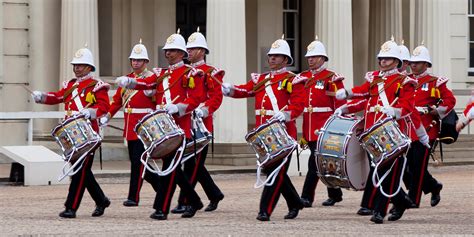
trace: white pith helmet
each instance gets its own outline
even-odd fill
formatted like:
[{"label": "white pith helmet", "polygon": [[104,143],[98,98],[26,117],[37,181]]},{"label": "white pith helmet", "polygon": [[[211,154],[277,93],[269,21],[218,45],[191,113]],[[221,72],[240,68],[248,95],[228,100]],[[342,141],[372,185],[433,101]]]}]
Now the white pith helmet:
[{"label": "white pith helmet", "polygon": [[85,47],[80,49],[76,51],[72,60],[70,63],[73,65],[79,64],[83,64],[88,65],[92,67],[92,71],[95,71],[95,66],[92,53],[87,47],[87,44],[85,44]]},{"label": "white pith helmet", "polygon": [[400,48],[399,47],[394,40],[393,35],[391,39],[392,40],[387,41],[383,44],[382,45],[379,52],[377,56],[378,59],[383,58],[394,58],[399,60],[398,67],[399,68],[402,66],[403,62],[401,56]]},{"label": "white pith helmet", "polygon": [[424,45],[422,41],[422,44],[414,49],[412,53],[412,55],[410,59],[410,62],[427,62],[431,68],[432,64],[430,56],[429,51]]},{"label": "white pith helmet", "polygon": [[140,37],[139,43],[134,46],[130,54],[129,59],[144,59],[148,61],[149,61],[149,59],[146,47],[142,44],[142,40]]},{"label": "white pith helmet", "polygon": [[325,57],[325,61],[328,61],[329,59],[327,55],[325,47],[323,43],[322,42],[318,40],[318,36],[316,36],[314,41],[309,44],[307,48],[307,52],[305,56],[306,57],[319,56],[323,56]]},{"label": "white pith helmet", "polygon": [[288,43],[284,39],[284,35],[282,35],[282,38],[277,40],[272,44],[270,49],[267,55],[276,55],[274,54],[284,55],[288,57],[289,58],[288,63],[288,65],[291,65],[293,62],[293,57],[292,59],[290,48]]},{"label": "white pith helmet", "polygon": [[207,55],[209,52],[208,46],[206,40],[206,39],[202,33],[200,33],[200,31],[199,27],[198,27],[196,32],[195,32],[188,37],[188,39],[186,47],[187,49],[194,48],[204,48]]},{"label": "white pith helmet", "polygon": [[401,54],[401,59],[404,61],[409,61],[410,59],[410,53],[408,49],[404,44],[404,40],[402,40],[400,45],[399,46]]},{"label": "white pith helmet", "polygon": [[181,34],[180,36],[180,28],[179,30],[178,28],[177,33],[171,35],[167,38],[164,48],[163,46],[163,50],[173,49],[177,49],[182,51],[185,52],[185,58],[189,57],[188,56],[188,53],[187,53],[185,40]]}]

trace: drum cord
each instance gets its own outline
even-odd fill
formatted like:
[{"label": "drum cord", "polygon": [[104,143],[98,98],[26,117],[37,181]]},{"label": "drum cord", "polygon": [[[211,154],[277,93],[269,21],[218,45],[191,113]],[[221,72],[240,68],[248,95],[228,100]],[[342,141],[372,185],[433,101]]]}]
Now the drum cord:
[{"label": "drum cord", "polygon": [[291,149],[291,152],[287,155],[279,166],[269,174],[265,180],[264,182],[261,177],[262,167],[269,159],[268,155],[267,153],[267,157],[261,164],[257,159],[257,180],[254,186],[254,188],[260,188],[264,186],[269,186],[273,185],[273,184],[276,179],[277,175],[283,166],[284,166],[295,149],[297,145],[296,143]]},{"label": "drum cord", "polygon": [[[95,143],[89,150],[79,157],[73,165],[68,168],[70,169],[65,170],[68,165],[70,162],[70,160],[73,156],[76,151],[76,149],[74,149],[70,156],[67,159],[63,154],[63,159],[66,161],[62,168],[62,174],[58,177],[58,181],[62,181],[66,176],[72,176],[76,174],[82,167],[84,163],[85,159],[86,156],[94,149],[95,149],[99,141],[96,141]],[[79,168],[75,170],[73,169],[77,167]],[[72,174],[71,172],[72,170]]]},{"label": "drum cord", "polygon": [[[372,177],[372,181],[373,183],[375,188],[379,188],[380,191],[385,197],[389,198],[393,197],[398,194],[401,189],[402,185],[403,178],[406,166],[407,160],[405,153],[401,156],[404,158],[402,169],[400,176],[400,178],[397,190],[393,193],[392,194],[388,194],[383,190],[382,183],[391,171],[396,162],[393,162],[393,163],[388,171],[380,178],[379,178],[377,170],[378,170],[378,166],[383,162],[379,162],[374,169],[374,171]],[[378,181],[380,182],[376,182],[376,179],[380,180]]]},{"label": "drum cord", "polygon": [[[169,166],[166,170],[161,170],[155,160],[152,160],[155,167],[155,169],[148,164],[149,158],[151,157],[149,153],[152,149],[153,151],[154,146],[152,145],[145,150],[142,154],[140,159],[145,168],[142,173],[142,178],[144,178],[146,170],[148,170],[153,173],[157,174],[160,176],[166,176],[174,171],[181,162],[182,157],[186,146],[186,139],[183,139],[182,146],[177,149],[172,161]],[[146,156],[145,160],[144,156]]]}]

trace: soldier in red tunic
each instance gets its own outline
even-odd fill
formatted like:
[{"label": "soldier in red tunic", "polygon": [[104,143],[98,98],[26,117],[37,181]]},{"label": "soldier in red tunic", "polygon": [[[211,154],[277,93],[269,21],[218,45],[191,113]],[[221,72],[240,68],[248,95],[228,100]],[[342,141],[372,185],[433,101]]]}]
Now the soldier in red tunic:
[{"label": "soldier in red tunic", "polygon": [[[48,104],[52,105],[61,103],[65,103],[66,118],[79,113],[83,114],[86,119],[90,119],[93,129],[99,133],[97,118],[106,114],[109,108],[109,98],[107,92],[110,86],[99,79],[92,77],[91,72],[95,71],[95,67],[92,54],[90,50],[86,48],[82,48],[76,52],[71,62],[76,78],[64,82],[62,88],[56,92],[46,92],[34,91],[32,96],[36,103]],[[60,217],[67,218],[75,218],[83,196],[86,187],[97,206],[91,215],[95,217],[104,215],[104,211],[110,204],[110,200],[107,198],[97,182],[91,170],[94,157],[94,150],[85,157],[82,168],[74,168],[80,170],[72,176],[68,195],[65,204],[65,210],[59,214]]]},{"label": "soldier in red tunic", "polygon": [[[213,66],[206,64],[205,60],[205,56],[209,51],[204,35],[200,33],[198,28],[197,32],[190,35],[186,46],[189,55],[188,59],[193,67],[204,72],[204,87],[205,99],[199,108],[195,109],[195,115],[202,119],[208,131],[212,133],[213,129],[213,114],[221,105],[223,96],[220,85],[222,82],[225,72]],[[205,209],[205,211],[213,211],[218,208],[218,204],[224,197],[224,195],[215,183],[204,165],[208,150],[207,144],[200,153],[196,154],[196,156],[189,159],[184,163],[184,172],[193,187],[199,182],[210,201],[209,205]],[[170,211],[173,213],[181,213],[185,211],[186,201],[184,193],[180,192],[177,207]]]},{"label": "soldier in red tunic", "polygon": [[[337,108],[345,103],[345,100],[335,100],[334,93],[339,89],[344,88],[343,81],[344,77],[326,68],[325,62],[329,60],[324,45],[316,39],[307,48],[306,56],[308,63],[310,69],[301,73],[297,76],[305,79],[304,89],[305,87],[305,106],[303,116],[303,135],[304,143],[307,143],[311,153],[308,162],[308,170],[304,184],[301,199],[305,207],[311,207],[314,200],[315,191],[319,178],[317,175],[315,155],[315,151],[318,138],[318,132],[324,125],[327,120],[334,112]],[[328,188],[328,199],[321,204],[324,206],[332,206],[337,202],[342,201],[342,192],[340,188]]]},{"label": "soldier in red tunic", "polygon": [[[227,83],[223,83],[222,88],[224,95],[235,98],[240,98],[255,97],[256,127],[258,127],[273,117],[273,118],[285,123],[288,134],[296,139],[297,131],[295,120],[303,111],[304,105],[304,85],[303,80],[296,80],[295,75],[291,72],[287,71],[286,66],[291,65],[293,61],[288,43],[284,39],[279,39],[274,42],[268,54],[268,61],[271,71],[262,74],[252,73],[251,78],[246,84],[233,86]],[[260,210],[258,214],[257,219],[261,221],[269,221],[281,193],[286,199],[289,211],[285,219],[295,219],[303,205],[298,194],[289,177],[286,173],[290,162],[289,160],[278,172],[275,182],[270,186],[265,185],[262,194],[260,204]],[[270,174],[279,165],[277,164],[264,170],[265,173]],[[282,111],[279,110],[288,106]]]},{"label": "soldier in red tunic", "polygon": [[[446,85],[448,79],[444,77],[438,77],[426,72],[432,65],[428,49],[422,45],[415,48],[410,59],[410,65],[412,73],[409,76],[417,81],[415,93],[415,106],[417,111],[421,117],[422,124],[426,128],[429,138],[429,145],[432,146],[437,138],[440,130],[439,119],[445,117],[455,106],[456,100],[451,90]],[[430,149],[419,142],[413,142],[411,146],[408,158],[408,167],[411,175],[409,191],[408,195],[414,203],[414,207],[418,207],[420,203],[421,192],[432,193],[431,202],[431,206],[436,206],[440,200],[440,191],[442,188],[442,184],[432,177],[427,168],[429,159]]]},{"label": "soldier in red tunic", "polygon": [[466,126],[474,119],[474,90],[471,91],[471,96],[463,113],[456,126],[456,130],[459,132],[460,131]]},{"label": "soldier in red tunic", "polygon": [[[203,99],[203,82],[202,73],[188,65],[184,64],[183,58],[187,57],[187,52],[185,46],[185,40],[178,32],[177,34],[173,34],[168,38],[164,47],[165,56],[170,66],[166,69],[156,68],[153,69],[154,73],[152,76],[142,79],[137,79],[126,77],[120,77],[116,79],[116,83],[121,87],[132,89],[144,90],[149,89],[156,89],[155,97],[157,104],[157,108],[162,108],[172,115],[176,123],[185,133],[186,139],[190,140],[192,138],[191,131],[191,112],[198,107]],[[203,205],[200,198],[185,176],[179,164],[170,174],[159,177],[159,183],[158,190],[153,207],[156,211],[149,217],[158,220],[166,220],[170,209],[171,200],[176,188],[177,183],[185,193],[189,204],[181,217],[188,218],[193,217],[198,210],[202,209]],[[169,157],[163,159],[163,169],[168,168],[172,164],[174,154]]]},{"label": "soldier in red tunic", "polygon": [[[354,98],[358,99],[357,103],[352,103],[340,107],[339,113],[354,113],[361,109],[361,105],[366,105],[364,117],[365,117],[365,123],[364,128],[369,130],[378,120],[389,116],[395,118],[400,126],[401,130],[409,135],[416,136],[409,133],[413,124],[407,120],[414,109],[414,93],[416,81],[398,72],[397,67],[402,67],[402,63],[399,46],[392,40],[383,44],[377,57],[379,61],[380,71],[368,72],[365,77],[366,81],[365,83],[350,90],[340,89],[336,92],[336,98],[341,99]],[[375,168],[371,166],[361,205],[362,207],[357,214],[368,215],[372,214],[371,221],[375,223],[382,223],[386,213],[390,199],[381,193],[379,188],[374,189],[371,178]],[[403,163],[402,159],[398,158],[394,160],[392,168],[382,183],[385,192],[389,193],[394,193],[399,184]],[[401,208],[406,208],[411,205],[408,197],[401,188],[397,195],[392,198],[392,202]],[[382,168],[377,172],[384,173],[388,170]]]},{"label": "soldier in red tunic", "polygon": [[[109,110],[106,116],[102,117],[100,121],[102,125],[106,125],[111,118],[122,108],[124,112],[124,130],[123,135],[127,142],[129,156],[131,163],[130,181],[128,197],[123,203],[124,206],[138,206],[140,192],[143,182],[142,174],[145,166],[140,161],[141,156],[145,150],[144,144],[139,139],[134,130],[136,125],[146,114],[150,113],[155,109],[156,105],[154,98],[155,90],[138,90],[118,88],[114,96]],[[154,74],[146,68],[149,61],[146,47],[142,44],[140,39],[140,43],[134,46],[129,57],[133,72],[129,73],[127,77],[137,79],[141,79],[152,76]],[[158,175],[146,170],[144,179],[151,184],[154,190],[158,192]]]}]

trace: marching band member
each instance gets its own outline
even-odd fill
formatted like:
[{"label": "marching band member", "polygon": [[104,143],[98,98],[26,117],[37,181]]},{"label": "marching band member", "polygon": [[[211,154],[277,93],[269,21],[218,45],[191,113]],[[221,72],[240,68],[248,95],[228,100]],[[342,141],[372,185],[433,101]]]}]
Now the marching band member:
[{"label": "marching band member", "polygon": [[[196,116],[202,118],[205,126],[212,134],[213,128],[213,114],[221,105],[223,96],[220,85],[225,73],[224,71],[207,64],[205,61],[205,56],[209,51],[204,35],[200,33],[199,29],[189,36],[186,47],[189,55],[188,59],[193,67],[204,72],[204,86],[205,100],[199,108],[195,109]],[[218,204],[225,196],[213,180],[205,166],[205,162],[208,150],[208,144],[204,149],[194,157],[187,160],[184,164],[184,172],[193,187],[199,182],[210,201],[209,205],[203,211],[213,211],[218,208]],[[181,213],[185,211],[185,196],[183,192],[180,192],[177,207],[170,211],[173,213]]]},{"label": "marching band member", "polygon": [[[188,56],[185,45],[185,39],[179,34],[179,29],[177,33],[172,35],[168,38],[164,47],[165,56],[170,66],[167,69],[153,68],[154,74],[144,79],[135,79],[127,77],[120,77],[116,79],[116,83],[121,87],[125,87],[131,89],[156,89],[156,96],[157,107],[165,109],[167,113],[173,115],[177,125],[185,132],[186,139],[191,139],[191,113],[200,103],[203,99],[202,85],[203,81],[198,70],[193,69],[191,66],[184,64],[183,59]],[[171,200],[176,188],[177,183],[181,189],[185,194],[189,204],[181,217],[186,218],[193,217],[198,210],[202,209],[203,205],[200,198],[185,176],[181,168],[180,163],[170,174],[159,177],[158,190],[153,207],[156,211],[149,217],[158,220],[166,220],[170,209]],[[168,168],[173,160],[172,157],[163,159],[163,169]],[[176,99],[176,103],[172,102]]]},{"label": "marching band member", "polygon": [[406,75],[408,75],[409,74],[407,70],[409,68],[410,64],[410,53],[408,49],[404,44],[404,40],[402,40],[400,45],[399,46],[400,51],[401,55],[402,65],[398,70],[401,74]]},{"label": "marching band member", "polygon": [[[147,114],[153,111],[156,105],[154,98],[155,90],[137,90],[122,88],[118,88],[114,96],[109,110],[106,116],[99,119],[102,126],[106,125],[113,116],[123,107],[124,115],[124,130],[123,135],[127,142],[129,156],[131,163],[130,181],[128,197],[123,203],[124,206],[138,206],[140,192],[143,182],[142,174],[145,166],[140,161],[141,156],[145,150],[144,144],[139,139],[134,130],[137,123]],[[149,61],[146,47],[142,44],[140,38],[140,43],[135,45],[132,50],[129,57],[131,67],[133,71],[126,76],[130,78],[141,79],[152,76],[154,74],[146,68]],[[158,192],[158,175],[146,170],[144,179],[151,184],[154,190]]]},{"label": "marching band member", "polygon": [[[91,51],[87,48],[82,48],[76,52],[71,62],[76,77],[70,80],[64,82],[62,88],[56,92],[45,92],[35,91],[31,94],[36,103],[53,105],[61,103],[65,103],[66,119],[77,113],[83,114],[85,118],[90,120],[94,131],[99,132],[99,127],[96,119],[106,114],[109,108],[109,99],[107,91],[109,90],[110,85],[92,76],[91,72],[95,71],[95,67]],[[68,194],[65,204],[65,210],[59,214],[60,217],[67,218],[75,218],[83,196],[86,187],[97,207],[92,213],[92,217],[103,216],[105,208],[109,207],[110,202],[97,182],[91,170],[94,157],[94,150],[85,157],[82,168],[77,168],[73,171],[80,170],[72,176]]]},{"label": "marching band member", "polygon": [[[366,82],[359,86],[352,88],[352,90],[339,89],[336,93],[336,98],[340,100],[354,98],[359,99],[354,103],[350,103],[342,106],[335,112],[341,114],[350,113],[354,113],[360,110],[361,105],[366,105],[365,114],[364,113],[365,121],[364,128],[369,129],[378,121],[388,116],[395,118],[398,122],[402,131],[408,131],[410,125],[404,120],[414,111],[414,93],[415,81],[399,73],[397,69],[402,66],[402,62],[398,45],[392,40],[386,42],[382,45],[378,55],[379,65],[380,71],[368,72],[365,77]],[[390,200],[378,190],[383,187],[388,187],[388,193],[394,193],[399,184],[403,161],[398,158],[393,161],[393,165],[380,187],[375,189],[372,182],[372,175],[375,168],[371,166],[361,205],[362,207],[358,214],[368,215],[372,214],[371,221],[378,224],[383,223],[387,208]],[[392,198],[392,202],[401,208],[405,208],[410,205],[409,200],[404,191],[402,189]],[[387,172],[387,167],[382,167],[378,172]],[[369,210],[370,206],[373,211]]]},{"label": "marching band member", "polygon": [[[315,153],[319,130],[323,127],[328,118],[332,115],[334,110],[345,103],[345,100],[335,100],[334,94],[337,90],[344,87],[343,83],[344,77],[332,71],[326,69],[325,62],[329,60],[324,45],[317,38],[307,46],[307,52],[305,56],[308,62],[309,70],[299,74],[299,77],[306,78],[305,85],[305,106],[303,116],[303,142],[307,144],[311,153],[308,162],[308,170],[305,180],[301,197],[304,207],[311,207],[314,200],[315,191],[319,178],[317,175]],[[342,201],[342,192],[340,188],[328,188],[328,199],[321,204],[324,206],[332,206],[337,202]]]},{"label": "marching band member", "polygon": [[[432,146],[437,138],[440,130],[439,118],[444,118],[455,106],[456,100],[451,90],[446,85],[448,79],[444,77],[438,77],[431,74],[426,70],[432,66],[428,49],[423,44],[414,49],[410,61],[410,65],[412,73],[410,77],[416,80],[418,84],[415,93],[415,106],[421,117],[421,120],[428,133],[430,146]],[[414,204],[414,208],[420,205],[421,192],[432,194],[431,201],[431,206],[436,206],[440,200],[440,192],[442,188],[442,184],[432,177],[428,170],[428,165],[430,150],[427,146],[414,142],[411,147],[412,152],[408,158],[408,165],[411,176],[411,180],[408,194]]]},{"label": "marching band member", "polygon": [[[251,73],[251,79],[248,83],[241,85],[231,85],[223,82],[222,89],[224,95],[235,98],[240,98],[255,97],[256,123],[256,127],[258,127],[267,121],[273,118],[285,123],[287,131],[296,140],[297,132],[295,120],[303,111],[304,103],[304,86],[301,79],[297,80],[292,72],[287,71],[286,66],[291,65],[293,61],[288,43],[282,38],[273,43],[268,53],[268,63],[271,71],[263,74]],[[290,161],[288,161],[279,171],[273,184],[269,186],[265,185],[262,194],[260,202],[260,210],[256,220],[265,221],[269,221],[272,213],[276,205],[281,193],[286,199],[289,211],[285,219],[295,219],[303,205],[296,190],[287,174],[286,174]],[[278,167],[278,163],[264,170],[265,173],[269,174]],[[282,111],[279,109],[287,107]]]},{"label": "marching band member", "polygon": [[471,91],[471,96],[464,111],[457,124],[456,125],[456,129],[458,132],[460,131],[471,122],[474,118],[474,90]]}]

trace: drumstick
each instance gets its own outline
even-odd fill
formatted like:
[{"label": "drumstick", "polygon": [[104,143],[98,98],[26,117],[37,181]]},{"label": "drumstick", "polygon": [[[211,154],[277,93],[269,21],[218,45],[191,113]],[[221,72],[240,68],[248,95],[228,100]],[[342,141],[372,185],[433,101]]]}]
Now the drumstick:
[{"label": "drumstick", "polygon": [[[399,97],[396,97],[389,106],[391,107],[397,102]],[[376,124],[382,117],[382,116],[378,118],[375,122]]]},{"label": "drumstick", "polygon": [[289,105],[285,105],[282,109],[281,108],[279,112],[281,112],[287,108],[288,106]]},{"label": "drumstick", "polygon": [[174,104],[174,103],[180,96],[181,95],[177,95],[172,101],[171,103]]},{"label": "drumstick", "polygon": [[23,88],[29,92],[31,94],[33,94],[33,91],[26,86],[25,84],[21,84]]}]

